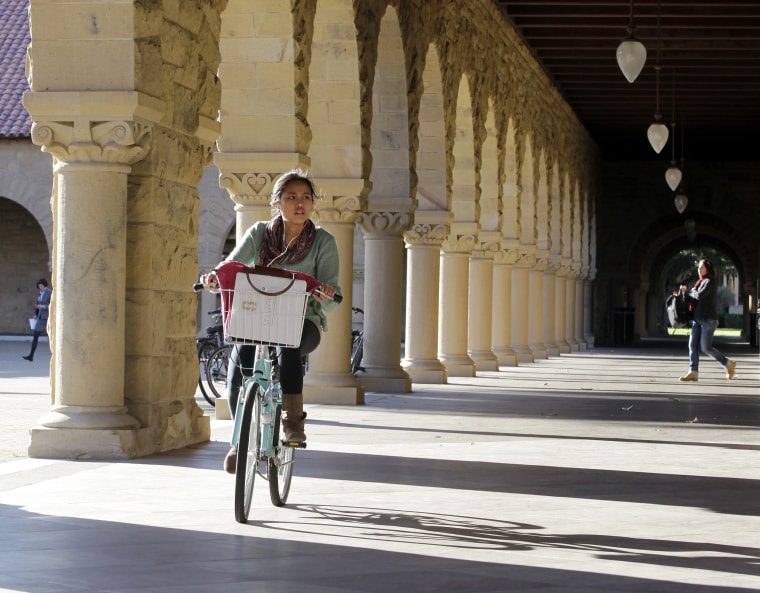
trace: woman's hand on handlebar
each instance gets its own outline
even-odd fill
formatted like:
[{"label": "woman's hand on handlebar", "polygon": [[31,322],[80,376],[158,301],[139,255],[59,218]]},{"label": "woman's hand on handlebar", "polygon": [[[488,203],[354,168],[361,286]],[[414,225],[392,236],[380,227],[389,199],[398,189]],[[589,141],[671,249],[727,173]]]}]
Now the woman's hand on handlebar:
[{"label": "woman's hand on handlebar", "polygon": [[334,287],[324,284],[318,287],[312,294],[317,301],[329,301],[334,300],[336,294],[336,290]]},{"label": "woman's hand on handlebar", "polygon": [[220,289],[217,276],[214,270],[210,272],[200,276],[200,283],[203,289],[216,293],[219,292]]}]

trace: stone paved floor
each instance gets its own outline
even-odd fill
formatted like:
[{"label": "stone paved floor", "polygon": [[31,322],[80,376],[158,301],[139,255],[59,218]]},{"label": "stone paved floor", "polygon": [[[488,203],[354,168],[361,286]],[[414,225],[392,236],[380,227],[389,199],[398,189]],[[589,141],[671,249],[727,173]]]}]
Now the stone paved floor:
[{"label": "stone paved floor", "polygon": [[0,430],[0,591],[52,592],[377,593],[469,592],[654,593],[748,592],[760,590],[760,369],[758,350],[739,344],[720,345],[739,361],[736,380],[728,383],[716,363],[704,361],[698,384],[678,383],[687,363],[684,343],[677,341],[620,349],[598,348],[468,378],[453,378],[444,386],[415,385],[410,394],[369,393],[365,407],[309,406],[309,448],[300,453],[288,506],[272,507],[264,480],[257,482],[250,524],[236,524],[232,509],[233,478],[220,469],[230,432],[230,421],[212,420],[212,441],[193,448],[126,462],[63,461],[25,458],[29,426],[47,410],[47,360],[22,361],[27,344],[0,342]]}]

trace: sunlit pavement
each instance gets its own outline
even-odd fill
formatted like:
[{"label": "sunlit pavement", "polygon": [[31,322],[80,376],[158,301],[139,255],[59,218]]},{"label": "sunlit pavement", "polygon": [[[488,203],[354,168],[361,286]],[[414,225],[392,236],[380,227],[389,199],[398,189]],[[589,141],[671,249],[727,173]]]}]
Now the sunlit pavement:
[{"label": "sunlit pavement", "polygon": [[760,361],[757,350],[737,343],[718,345],[738,361],[736,380],[729,382],[714,361],[703,360],[698,384],[677,381],[687,369],[685,340],[672,340],[635,348],[598,348],[466,378],[453,378],[444,386],[416,385],[410,394],[368,393],[366,406],[309,406],[308,449],[300,453],[287,507],[271,506],[266,482],[258,478],[250,523],[236,524],[232,508],[234,478],[220,469],[230,433],[230,421],[212,421],[212,442],[188,449],[125,462],[25,459],[29,428],[49,408],[48,360],[23,361],[29,345],[0,341],[0,402],[3,406],[0,475],[0,591],[55,592],[291,592],[295,593],[418,592],[731,592],[760,590]]}]

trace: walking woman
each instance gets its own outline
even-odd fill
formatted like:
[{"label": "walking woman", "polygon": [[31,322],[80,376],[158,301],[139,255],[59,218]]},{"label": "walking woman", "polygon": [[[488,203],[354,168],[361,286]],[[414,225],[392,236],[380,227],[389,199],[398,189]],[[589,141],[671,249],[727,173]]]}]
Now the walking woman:
[{"label": "walking woman", "polygon": [[36,310],[31,329],[34,333],[30,354],[22,357],[29,362],[33,361],[34,354],[38,345],[38,341],[41,334],[46,332],[47,321],[49,316],[49,310],[52,294],[52,289],[50,288],[46,279],[42,278],[37,282],[37,288],[39,292],[35,308]]},{"label": "walking woman", "polygon": [[698,264],[699,280],[690,291],[687,285],[681,285],[680,289],[682,293],[686,293],[694,308],[694,316],[689,343],[689,372],[680,378],[680,381],[698,381],[699,356],[700,350],[714,359],[725,369],[727,379],[734,379],[736,362],[728,358],[713,346],[713,337],[718,325],[716,272],[713,263],[708,259],[701,259]]}]

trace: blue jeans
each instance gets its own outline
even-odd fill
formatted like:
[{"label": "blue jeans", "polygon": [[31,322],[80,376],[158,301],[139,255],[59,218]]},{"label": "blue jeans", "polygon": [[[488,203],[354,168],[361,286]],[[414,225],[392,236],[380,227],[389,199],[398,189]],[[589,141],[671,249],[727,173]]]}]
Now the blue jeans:
[{"label": "blue jeans", "polygon": [[710,320],[701,319],[693,321],[689,343],[689,349],[690,371],[696,373],[698,372],[700,350],[714,359],[725,368],[729,359],[717,349],[713,347],[713,337],[718,325],[718,321],[714,319]]}]

